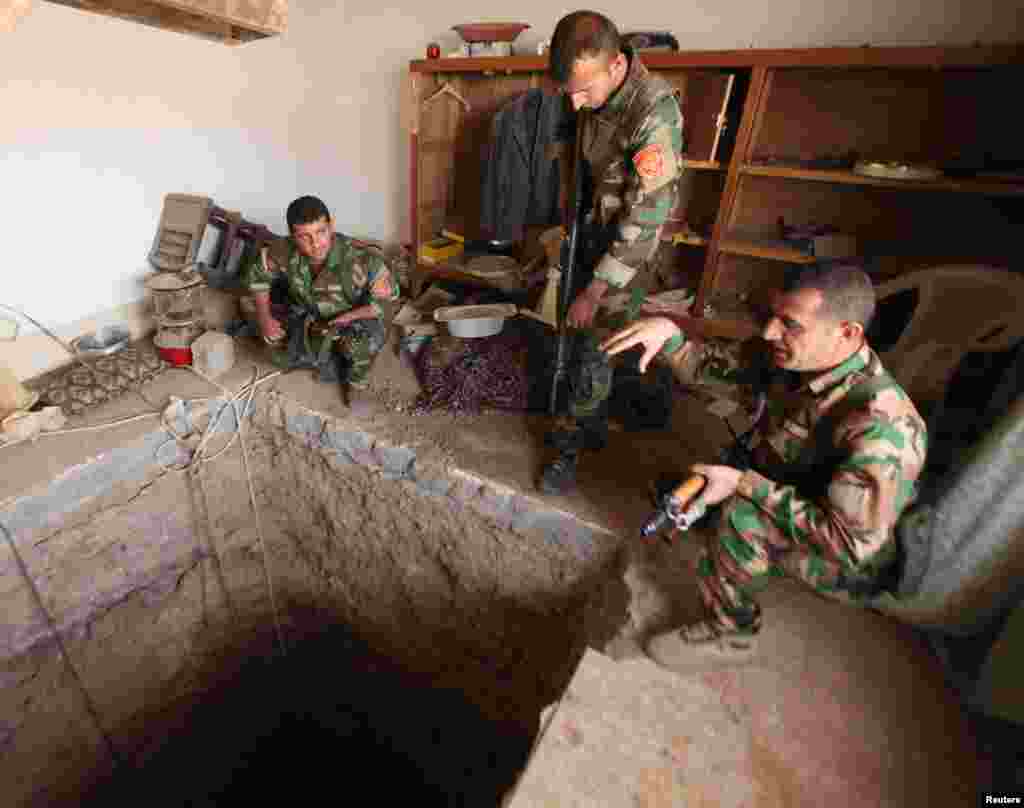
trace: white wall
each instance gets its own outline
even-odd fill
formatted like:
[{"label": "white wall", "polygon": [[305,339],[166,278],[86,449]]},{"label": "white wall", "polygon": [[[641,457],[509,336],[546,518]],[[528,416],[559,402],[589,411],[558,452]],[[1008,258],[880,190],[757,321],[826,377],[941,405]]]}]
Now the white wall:
[{"label": "white wall", "polygon": [[[498,6],[498,13],[481,13],[479,1],[399,2],[292,0],[287,34],[233,48],[39,1],[13,33],[0,36],[0,213],[3,271],[0,303],[17,306],[70,337],[80,332],[83,320],[142,299],[146,260],[165,192],[198,192],[284,233],[283,206],[301,192],[321,195],[332,209],[343,231],[393,240],[407,237],[407,142],[400,125],[401,90],[408,59],[421,57],[429,40],[453,47],[458,40],[449,25],[465,21],[519,19],[534,25],[516,43],[531,49],[571,7],[530,0]],[[950,0],[824,0],[745,0],[686,0],[643,4],[596,4],[625,30],[671,29],[685,49],[946,43],[1024,39],[1024,22],[1017,2]],[[40,355],[30,362],[19,358],[15,372],[24,379],[53,361]],[[0,360],[10,363],[14,343],[0,344]]]}]

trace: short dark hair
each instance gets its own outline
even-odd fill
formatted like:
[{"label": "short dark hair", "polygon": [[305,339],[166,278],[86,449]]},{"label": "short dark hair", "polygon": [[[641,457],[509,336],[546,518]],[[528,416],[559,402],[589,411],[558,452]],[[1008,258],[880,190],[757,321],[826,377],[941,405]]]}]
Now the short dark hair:
[{"label": "short dark hair", "polygon": [[874,287],[870,279],[859,263],[847,260],[835,261],[821,261],[787,273],[782,292],[793,293],[807,289],[815,289],[822,293],[822,301],[819,312],[837,321],[850,321],[860,323],[867,331],[875,314],[876,298]]},{"label": "short dark hair", "polygon": [[298,198],[289,204],[286,213],[286,220],[290,233],[296,225],[314,223],[323,218],[330,220],[330,214],[324,202],[316,197],[307,195]]},{"label": "short dark hair", "polygon": [[557,23],[551,41],[549,52],[549,74],[559,84],[566,84],[571,76],[574,64],[581,58],[592,58],[601,54],[613,59],[621,50],[621,37],[615,25],[606,17],[596,12],[583,10],[568,14]]}]

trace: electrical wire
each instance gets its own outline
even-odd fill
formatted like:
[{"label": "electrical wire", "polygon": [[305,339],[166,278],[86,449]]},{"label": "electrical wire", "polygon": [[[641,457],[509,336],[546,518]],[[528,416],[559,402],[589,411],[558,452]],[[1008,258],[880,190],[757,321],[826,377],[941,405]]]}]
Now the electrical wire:
[{"label": "electrical wire", "polygon": [[0,303],[0,308],[25,319],[58,344],[74,358],[77,358],[77,353],[66,343],[59,337],[45,326],[24,312],[4,304]]},{"label": "electrical wire", "polygon": [[[227,398],[207,426],[198,446],[186,464],[176,467],[163,466],[169,470],[189,472],[199,481],[198,473],[203,463],[216,460],[228,451],[237,439],[241,442],[243,464],[250,502],[254,515],[261,549],[262,563],[279,649],[283,657],[287,653],[268,552],[249,462],[243,414],[250,411],[258,386],[280,375],[282,371],[274,371],[262,377],[258,376],[258,368],[253,367],[253,377],[248,383],[234,393],[191,365],[190,370],[210,384],[218,388]],[[123,765],[124,761],[103,726],[94,703],[72,663],[53,619],[49,613],[8,529],[0,524],[23,578],[58,647],[63,660],[78,688],[91,718],[115,764]],[[41,436],[52,436],[104,430],[156,416],[173,437],[156,448],[156,452],[171,441],[179,442],[185,439],[168,421],[165,408],[157,412],[144,413],[100,424],[39,432],[34,436],[0,444],[0,449],[10,448]],[[206,458],[205,449],[225,410],[230,406],[235,416],[235,429],[227,443],[212,456]],[[24,318],[61,347],[77,362],[92,373],[92,369],[73,348],[45,326],[27,314],[1,303],[0,309]],[[210,398],[196,398],[185,403],[199,403]],[[243,398],[247,399],[240,410],[237,403]]]},{"label": "electrical wire", "polygon": [[[282,657],[287,653],[268,552],[249,462],[243,415],[251,411],[257,387],[281,375],[283,371],[273,371],[260,378],[258,368],[254,367],[252,380],[233,392],[191,365],[190,371],[217,388],[227,397],[204,429],[198,445],[187,462],[178,466],[165,465],[160,459],[160,450],[171,442],[183,442],[192,433],[182,434],[169,421],[167,415],[168,407],[156,412],[144,413],[101,424],[41,432],[34,436],[0,444],[0,449],[9,448],[42,436],[60,435],[108,429],[148,418],[158,417],[171,436],[155,449],[157,463],[168,471],[189,472],[199,481],[198,473],[202,465],[213,461],[225,454],[237,440],[241,441],[243,467],[245,472],[250,503],[254,514],[261,551],[263,570],[272,612],[278,644]],[[227,443],[211,456],[206,456],[207,446],[224,413],[230,406],[235,416],[235,429]],[[211,401],[209,397],[181,400],[185,404]],[[241,399],[246,399],[240,410],[238,404]]]},{"label": "electrical wire", "polygon": [[[210,384],[220,389],[229,398],[208,425],[198,447],[186,467],[198,479],[198,473],[202,463],[211,461],[225,453],[237,437],[241,443],[243,467],[246,477],[250,502],[254,515],[261,548],[262,563],[279,649],[282,656],[287,654],[267,548],[260,510],[257,503],[252,475],[249,465],[248,450],[245,438],[245,426],[242,415],[249,412],[258,386],[280,375],[282,371],[276,371],[258,378],[258,369],[254,367],[252,380],[234,393],[192,366],[191,370]],[[207,460],[204,455],[206,445],[227,406],[231,406],[235,417],[236,429],[227,445]],[[245,402],[239,411],[238,401],[243,398]]]}]

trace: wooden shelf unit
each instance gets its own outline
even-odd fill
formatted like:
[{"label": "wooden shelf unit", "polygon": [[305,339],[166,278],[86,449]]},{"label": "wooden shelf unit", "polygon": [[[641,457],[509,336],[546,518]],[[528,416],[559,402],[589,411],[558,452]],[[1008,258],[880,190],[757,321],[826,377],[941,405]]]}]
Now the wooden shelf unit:
[{"label": "wooden shelf unit", "polygon": [[[705,221],[690,223],[698,230],[710,229],[709,238],[665,238],[666,242],[700,248],[686,255],[703,259],[696,310],[718,291],[735,293],[742,284],[776,281],[787,266],[813,260],[782,242],[739,235],[775,231],[778,217],[793,225],[830,224],[873,244],[876,255],[905,256],[907,270],[921,267],[919,256],[954,255],[1008,265],[1019,263],[1024,183],[948,178],[926,182],[877,179],[852,173],[787,167],[780,157],[805,161],[852,151],[870,159],[944,164],[963,152],[989,153],[1002,160],[1024,159],[1014,128],[994,125],[993,112],[1011,103],[1024,79],[1024,44],[977,47],[842,48],[641,53],[644,63],[680,89],[690,145],[706,151],[689,151],[684,164],[690,173],[690,209],[672,212],[677,225],[695,215]],[[408,128],[410,132],[412,241],[415,249],[453,218],[469,222],[479,211],[479,166],[493,113],[509,99],[534,86],[554,92],[544,55],[491,58],[417,60],[410,64]],[[717,161],[708,158],[723,75],[736,77],[727,116],[727,134]],[[453,99],[422,108],[420,104],[447,81],[469,102],[469,110]]]}]

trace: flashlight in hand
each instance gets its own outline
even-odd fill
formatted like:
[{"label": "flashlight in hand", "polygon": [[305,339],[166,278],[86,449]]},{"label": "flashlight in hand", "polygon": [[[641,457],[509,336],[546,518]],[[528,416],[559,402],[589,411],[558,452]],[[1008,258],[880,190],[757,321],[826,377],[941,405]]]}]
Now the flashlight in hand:
[{"label": "flashlight in hand", "polygon": [[686,530],[705,515],[706,507],[698,498],[707,482],[705,477],[696,473],[660,497],[657,510],[647,519],[640,529],[640,536],[646,538],[652,536],[670,524],[680,530]]}]

